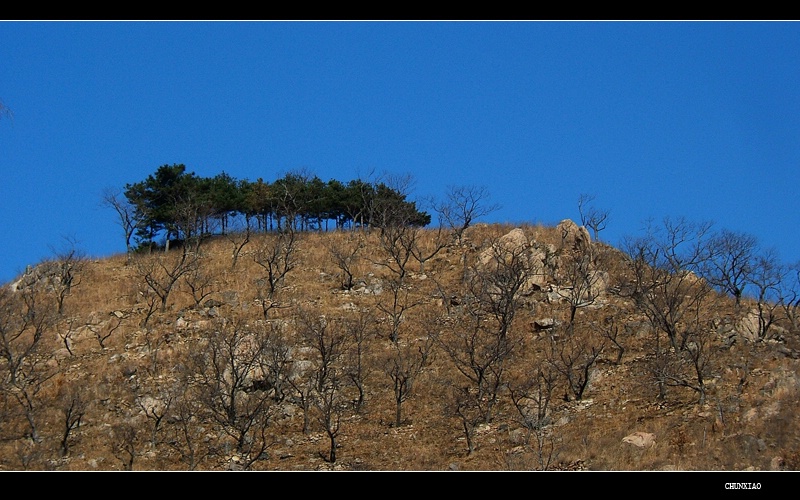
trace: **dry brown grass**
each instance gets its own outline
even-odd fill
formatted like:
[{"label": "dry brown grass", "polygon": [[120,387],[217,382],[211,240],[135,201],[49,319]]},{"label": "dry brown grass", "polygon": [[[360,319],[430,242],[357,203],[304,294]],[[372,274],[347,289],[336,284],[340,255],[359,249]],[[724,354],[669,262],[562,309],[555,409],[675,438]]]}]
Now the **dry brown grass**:
[{"label": "dry brown grass", "polygon": [[[222,305],[198,308],[187,277],[178,281],[164,312],[151,310],[138,260],[166,258],[160,254],[136,255],[130,263],[125,255],[86,261],[78,284],[66,299],[64,315],[50,331],[44,355],[56,375],[44,383],[35,409],[43,438],[39,444],[13,434],[12,429],[25,429],[24,416],[7,402],[4,419],[11,422],[0,441],[0,469],[120,470],[131,456],[125,450],[125,429],[133,429],[134,470],[184,470],[188,465],[170,443],[179,420],[168,412],[161,421],[140,406],[145,397],[174,402],[183,392],[189,355],[201,348],[222,317],[255,325],[280,323],[295,347],[300,341],[295,320],[301,311],[330,318],[352,318],[367,311],[372,317],[365,378],[366,400],[361,412],[342,410],[337,463],[326,463],[327,437],[315,420],[307,434],[302,433],[302,410],[286,402],[272,405],[275,414],[265,433],[270,444],[265,455],[251,466],[257,470],[528,470],[581,468],[595,470],[735,470],[753,467],[766,470],[775,454],[782,453],[788,468],[797,467],[796,361],[777,352],[773,344],[726,343],[725,335],[712,339],[710,385],[706,406],[698,407],[695,391],[671,386],[661,402],[648,373],[652,336],[635,324],[644,320],[627,297],[608,292],[598,304],[577,311],[575,339],[599,343],[611,317],[621,329],[617,340],[626,348],[620,364],[609,341],[598,361],[582,401],[571,400],[564,380],[559,378],[551,394],[546,431],[527,439],[506,389],[501,386],[493,421],[475,428],[473,452],[469,453],[461,420],[452,411],[452,389],[471,385],[439,343],[403,405],[404,425],[396,426],[393,382],[381,360],[389,356],[392,313],[401,311],[399,343],[413,343],[433,335],[445,340],[468,324],[456,318],[464,311],[464,281],[481,251],[513,228],[507,225],[477,225],[466,231],[461,247],[448,247],[425,263],[425,273],[412,258],[396,304],[389,285],[398,277],[386,264],[388,256],[381,248],[378,232],[315,232],[299,234],[296,267],[288,273],[265,324],[257,283],[266,271],[253,260],[257,249],[275,235],[255,235],[232,268],[232,241],[220,236],[202,244],[195,285],[204,284],[205,299]],[[543,289],[521,301],[509,335],[520,345],[504,366],[503,380],[521,380],[548,365],[549,333],[535,329],[536,322],[549,318],[566,321],[568,308]],[[197,459],[196,469],[221,470],[231,467],[233,453],[219,425],[206,420],[191,428],[198,447],[210,453]],[[74,428],[67,457],[58,455],[68,395],[80,394],[87,406],[80,426]],[[597,243],[597,262],[609,273],[611,290],[628,279],[619,251]],[[358,285],[351,290],[342,289],[343,272],[330,250],[349,248],[361,239],[364,245],[348,267]],[[523,229],[529,239],[558,248],[560,237],[552,227],[525,225]],[[654,433],[657,445],[643,450],[621,441],[634,431]],[[721,296],[709,303],[708,315],[724,316],[731,301]],[[436,235],[427,229],[419,234],[421,244],[431,249]],[[70,353],[64,351],[64,332],[69,332]],[[148,438],[158,422],[156,443]]]}]

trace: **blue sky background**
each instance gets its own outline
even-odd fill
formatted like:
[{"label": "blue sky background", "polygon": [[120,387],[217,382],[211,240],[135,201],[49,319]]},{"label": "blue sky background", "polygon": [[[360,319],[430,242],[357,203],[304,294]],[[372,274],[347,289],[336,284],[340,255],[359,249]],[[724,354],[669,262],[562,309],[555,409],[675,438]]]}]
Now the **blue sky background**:
[{"label": "blue sky background", "polygon": [[595,196],[594,205],[612,214],[600,238],[613,244],[641,233],[645,218],[682,217],[755,236],[763,247],[774,247],[785,262],[800,260],[799,206],[800,154],[800,24],[791,22],[132,22],[0,22],[0,99],[14,114],[0,117],[0,281],[6,283],[71,240],[91,258],[124,252],[124,240],[114,212],[100,206],[103,190],[143,180],[161,165],[180,163],[202,177],[224,172],[238,179],[275,179],[292,170],[305,169],[324,179],[352,180],[372,172],[414,176],[413,198],[443,195],[448,185],[484,185],[501,208],[484,221],[553,224],[567,217],[579,221],[577,201],[582,192]]}]

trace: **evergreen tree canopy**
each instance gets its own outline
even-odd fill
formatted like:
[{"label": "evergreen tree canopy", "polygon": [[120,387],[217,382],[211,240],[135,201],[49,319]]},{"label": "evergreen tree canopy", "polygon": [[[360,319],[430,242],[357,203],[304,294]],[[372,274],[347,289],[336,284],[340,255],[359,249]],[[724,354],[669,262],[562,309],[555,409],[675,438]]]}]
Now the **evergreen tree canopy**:
[{"label": "evergreen tree canopy", "polygon": [[181,164],[161,166],[144,180],[126,185],[123,193],[133,208],[136,222],[136,237],[140,245],[152,245],[158,237],[173,238],[186,238],[226,232],[232,219],[240,216],[260,230],[327,230],[332,220],[336,229],[362,227],[385,227],[389,225],[407,225],[423,227],[431,223],[431,215],[417,209],[416,203],[406,199],[406,195],[382,182],[373,183],[358,179],[346,183],[333,179],[325,183],[317,176],[302,172],[290,172],[272,182],[259,178],[254,182],[236,179],[225,172],[210,178],[199,177]]}]

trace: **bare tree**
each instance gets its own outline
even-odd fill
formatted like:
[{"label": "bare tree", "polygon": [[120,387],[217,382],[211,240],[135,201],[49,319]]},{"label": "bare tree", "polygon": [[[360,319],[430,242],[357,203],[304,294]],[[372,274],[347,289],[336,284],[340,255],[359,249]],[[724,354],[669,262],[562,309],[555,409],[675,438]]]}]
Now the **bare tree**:
[{"label": "bare tree", "polygon": [[442,224],[450,228],[457,243],[461,243],[463,234],[475,221],[500,209],[501,205],[490,202],[490,194],[486,186],[466,185],[452,185],[447,188],[444,201],[434,204],[434,209],[437,213]]},{"label": "bare tree", "polygon": [[131,240],[140,222],[137,216],[135,208],[118,189],[108,188],[103,191],[101,205],[113,209],[116,213],[118,217],[118,223],[123,231],[126,250],[129,260],[132,252]]},{"label": "bare tree", "polygon": [[81,384],[65,383],[61,385],[57,398],[57,404],[62,416],[62,433],[60,443],[61,456],[66,458],[75,440],[75,431],[81,426],[84,416],[88,410],[91,397],[89,394],[89,387]]},{"label": "bare tree", "polygon": [[599,241],[599,232],[606,228],[610,215],[610,211],[596,208],[592,203],[596,196],[587,194],[581,194],[578,201],[578,205],[579,213],[582,225],[592,230],[594,240]]},{"label": "bare tree", "polygon": [[596,302],[602,292],[602,286],[605,275],[595,266],[591,247],[588,246],[562,254],[559,263],[552,276],[557,294],[568,303],[570,308],[568,324],[573,326],[578,309],[590,306]]},{"label": "bare tree", "polygon": [[321,425],[329,439],[329,451],[327,457],[322,456],[330,463],[335,463],[337,459],[337,449],[338,447],[337,438],[341,430],[341,422],[343,414],[346,412],[347,408],[343,401],[341,381],[335,369],[330,372],[326,378],[325,384],[322,388],[317,390],[318,396],[315,401],[318,414],[317,420]]},{"label": "bare tree", "polygon": [[440,224],[435,230],[424,230],[418,227],[410,226],[414,237],[410,240],[411,244],[410,253],[419,264],[419,273],[425,273],[425,263],[433,258],[443,250],[449,246],[451,237]]},{"label": "bare tree", "polygon": [[454,416],[458,419],[467,444],[467,455],[470,456],[476,450],[475,435],[476,429],[484,420],[484,416],[475,394],[469,386],[459,386],[454,384],[448,386],[449,392],[445,400],[444,408],[446,415]]},{"label": "bare tree", "polygon": [[195,307],[200,307],[203,301],[212,294],[217,292],[216,282],[217,278],[212,274],[208,272],[203,264],[205,259],[198,257],[195,265],[191,266],[188,271],[184,276],[184,282],[195,303]]},{"label": "bare tree", "polygon": [[735,303],[738,308],[754,266],[758,247],[757,240],[753,235],[724,230],[712,237],[709,243],[710,257],[707,261],[707,266],[702,275],[715,287],[724,293],[728,293],[735,298]]},{"label": "bare tree", "polygon": [[71,344],[72,338],[76,333],[77,329],[76,325],[80,322],[77,318],[69,318],[63,321],[63,327],[57,329],[57,333],[70,355],[74,355]]},{"label": "bare tree", "polygon": [[297,331],[304,345],[309,347],[314,356],[311,360],[312,367],[309,371],[309,378],[313,380],[313,395],[303,390],[303,386],[298,386],[301,390],[301,401],[314,404],[317,411],[317,419],[330,439],[329,455],[325,459],[332,463],[336,461],[337,437],[340,431],[341,416],[347,409],[343,393],[345,380],[338,374],[343,370],[344,358],[350,349],[351,342],[363,340],[360,336],[364,331],[358,330],[355,336],[340,318],[330,318],[301,309],[296,317],[297,323]]},{"label": "bare tree", "polygon": [[625,248],[634,279],[633,296],[639,309],[648,319],[654,328],[665,333],[674,349],[679,351],[683,346],[678,345],[684,320],[699,308],[709,293],[711,287],[699,276],[709,257],[707,239],[710,223],[694,223],[682,218],[675,220],[665,218],[662,227],[649,226],[646,236],[636,239],[626,239]]},{"label": "bare tree", "polygon": [[392,224],[382,227],[380,238],[380,247],[383,253],[379,258],[373,261],[374,264],[386,268],[398,283],[403,283],[409,271],[409,263],[413,257],[414,241],[418,234],[414,227],[409,226],[404,223]]},{"label": "bare tree", "polygon": [[395,405],[395,411],[394,426],[399,427],[404,424],[402,405],[413,396],[416,382],[424,369],[428,366],[434,343],[434,336],[430,336],[414,341],[392,343],[382,365],[384,373],[388,376],[392,383]]},{"label": "bare tree", "polygon": [[[316,383],[315,372],[309,368],[305,369],[306,360],[293,360],[294,369],[287,379],[287,385],[292,391],[289,400],[301,409],[303,415],[302,432],[305,436],[310,433],[313,407],[317,395],[315,391]],[[299,369],[298,366],[303,366],[303,369]]]},{"label": "bare tree", "polygon": [[374,327],[374,316],[369,310],[358,313],[355,317],[344,318],[342,326],[348,338],[348,347],[345,353],[343,373],[357,390],[357,398],[355,402],[355,408],[358,413],[364,405],[366,396],[365,383],[371,367],[369,360],[372,354],[372,340],[375,336]]},{"label": "bare tree", "polygon": [[474,314],[489,314],[495,323],[497,335],[502,338],[508,334],[525,295],[530,292],[530,281],[537,272],[532,263],[527,245],[519,246],[499,241],[493,241],[483,258],[485,262],[479,264],[467,282],[466,299],[472,305]]},{"label": "bare tree", "polygon": [[[52,334],[57,314],[49,300],[44,300],[43,293],[34,286],[15,292],[4,286],[0,291],[0,375],[0,390],[3,394],[3,399],[16,402],[27,425],[26,434],[35,445],[41,441],[39,419],[43,404],[39,395],[45,388],[48,381],[60,371],[53,361],[54,351],[50,341],[56,337]],[[4,422],[8,427],[15,428],[15,422]]]},{"label": "bare tree", "polygon": [[104,325],[100,325],[101,327],[93,325],[87,325],[87,328],[94,334],[96,339],[98,342],[101,349],[106,349],[105,342],[115,332],[119,329],[123,321],[129,318],[129,314],[121,311],[117,311],[110,313],[111,319],[108,321],[110,326],[106,329]]},{"label": "bare tree", "polygon": [[320,394],[325,387],[331,374],[346,350],[349,337],[340,324],[338,319],[316,314],[306,310],[300,309],[296,315],[297,331],[303,344],[309,347],[315,354],[313,361],[314,368],[315,388]]},{"label": "bare tree", "polygon": [[534,452],[541,471],[547,470],[554,461],[557,451],[554,437],[548,427],[551,423],[551,402],[557,378],[557,373],[548,367],[543,367],[538,370],[526,370],[521,372],[518,377],[510,381],[508,385],[510,397],[517,412],[517,420],[526,431],[525,445],[530,445],[531,437],[535,437],[535,445]]},{"label": "bare tree", "polygon": [[712,377],[715,370],[716,350],[713,342],[716,332],[711,321],[704,321],[700,318],[693,322],[694,327],[684,332],[686,338],[681,343],[687,347],[680,352],[683,362],[688,364],[688,375],[682,374],[677,377],[670,376],[669,384],[688,388],[695,391],[698,397],[698,405],[702,406],[706,403],[707,389],[706,381]]},{"label": "bare tree", "polygon": [[800,326],[800,318],[798,318],[798,312],[800,309],[800,261],[788,266],[779,287],[779,302],[790,325],[795,332]]},{"label": "bare tree", "polygon": [[294,362],[293,356],[294,346],[289,340],[285,331],[283,322],[268,322],[261,327],[269,331],[266,334],[269,339],[265,354],[261,359],[261,365],[259,369],[262,378],[256,379],[250,389],[271,390],[273,399],[277,402],[283,401],[286,396],[290,379],[292,366]]},{"label": "bare tree", "polygon": [[[699,276],[710,258],[708,232],[711,224],[695,224],[682,219],[675,220],[665,219],[662,228],[650,228],[646,237],[638,240],[629,240],[626,247],[634,277],[634,297],[637,309],[646,316],[652,328],[653,338],[649,369],[659,390],[658,397],[664,400],[668,386],[686,387],[698,392],[701,402],[705,401],[705,381],[711,366],[713,349],[708,346],[708,338],[711,333],[707,303],[712,291],[711,285]],[[663,342],[662,335],[666,335],[668,345]]]},{"label": "bare tree", "polygon": [[176,285],[183,276],[191,272],[197,265],[197,255],[184,249],[180,254],[166,253],[162,255],[144,255],[137,258],[135,263],[136,273],[143,281],[147,291],[153,295],[149,302],[151,311],[155,309],[157,303],[161,313],[166,311],[168,300]]},{"label": "bare tree", "polygon": [[178,453],[182,462],[186,464],[189,471],[195,470],[212,451],[205,443],[205,428],[202,423],[203,407],[189,388],[186,381],[182,380],[184,390],[176,391],[178,397],[171,406],[171,412],[166,421],[164,441],[168,447]]},{"label": "bare tree", "polygon": [[617,350],[617,355],[613,363],[619,365],[627,348],[622,344],[620,336],[627,333],[627,327],[624,322],[619,318],[618,313],[605,316],[598,324],[593,325],[593,328],[602,332],[605,336]]},{"label": "bare tree", "polygon": [[217,320],[212,330],[205,332],[203,344],[198,345],[189,362],[189,368],[198,399],[211,421],[219,425],[221,431],[231,438],[236,451],[244,461],[243,468],[250,468],[255,461],[263,459],[267,448],[273,444],[265,432],[271,422],[274,397],[273,389],[253,382],[264,378],[261,367],[265,364],[271,341],[271,330],[257,326],[249,326],[243,320]]},{"label": "bare tree", "polygon": [[582,400],[589,383],[592,369],[595,365],[598,358],[605,348],[605,338],[590,330],[576,333],[572,325],[555,327],[550,333],[547,355],[548,362],[552,368],[563,376],[567,383],[564,397],[565,401]]},{"label": "bare tree", "polygon": [[133,471],[134,464],[139,456],[141,446],[138,426],[133,422],[126,420],[111,426],[111,447],[113,455],[122,462],[123,470],[128,471]]},{"label": "bare tree", "polygon": [[83,270],[86,264],[86,258],[85,253],[76,248],[76,243],[71,238],[67,238],[65,247],[60,250],[54,250],[55,257],[51,264],[55,273],[50,280],[56,297],[58,314],[62,314],[63,312],[65,298],[71,293],[72,289],[80,284],[80,274]]},{"label": "bare tree", "polygon": [[345,237],[341,234],[330,235],[326,240],[325,245],[335,264],[341,272],[341,285],[343,290],[351,290],[354,284],[354,280],[360,252],[364,249],[365,243],[364,237],[361,234],[356,237]]},{"label": "bare tree", "polygon": [[447,334],[439,337],[439,344],[449,357],[457,371],[467,379],[468,383],[466,387],[456,383],[458,404],[456,406],[459,415],[463,420],[468,414],[460,414],[470,408],[470,413],[477,411],[480,418],[475,422],[490,422],[493,417],[493,410],[498,401],[500,392],[506,381],[506,371],[514,351],[519,345],[521,340],[492,327],[486,327],[490,323],[486,313],[473,309],[454,320]]},{"label": "bare tree", "polygon": [[409,270],[408,266],[413,257],[414,241],[418,234],[416,229],[404,223],[382,226],[380,238],[382,253],[378,259],[373,260],[373,264],[383,267],[388,270],[387,284],[390,292],[389,301],[381,301],[378,305],[378,309],[388,315],[390,328],[389,339],[395,343],[399,340],[401,325],[408,310],[419,305],[420,302],[414,299],[407,282]]},{"label": "bare tree", "polygon": [[297,233],[289,226],[275,234],[267,234],[259,245],[253,258],[258,265],[266,271],[266,275],[256,281],[264,318],[268,318],[270,310],[282,306],[278,300],[278,294],[282,289],[285,278],[299,263],[298,251],[299,245],[299,239]]},{"label": "bare tree", "polygon": [[394,279],[389,279],[388,284],[389,290],[388,301],[380,301],[376,307],[388,317],[389,332],[388,337],[393,343],[397,343],[400,339],[400,334],[402,325],[409,310],[421,304],[421,302],[412,298],[410,287],[404,283]]},{"label": "bare tree", "polygon": [[758,330],[757,335],[760,340],[766,339],[769,330],[776,318],[776,312],[780,305],[780,284],[784,282],[787,271],[787,267],[781,263],[777,251],[773,249],[767,249],[756,257],[748,278],[749,282],[756,290],[756,307],[758,323]]},{"label": "bare tree", "polygon": [[159,443],[158,436],[163,426],[165,419],[172,411],[172,406],[178,397],[171,385],[164,384],[152,391],[141,391],[141,386],[136,388],[138,393],[136,394],[135,401],[138,407],[152,425],[150,432],[150,444],[154,449]]},{"label": "bare tree", "polygon": [[252,230],[249,217],[245,216],[241,218],[234,219],[234,223],[235,225],[237,220],[243,222],[244,227],[233,225],[229,225],[229,230],[224,233],[224,237],[232,244],[231,263],[231,270],[235,269],[240,255],[244,248],[251,240]]}]

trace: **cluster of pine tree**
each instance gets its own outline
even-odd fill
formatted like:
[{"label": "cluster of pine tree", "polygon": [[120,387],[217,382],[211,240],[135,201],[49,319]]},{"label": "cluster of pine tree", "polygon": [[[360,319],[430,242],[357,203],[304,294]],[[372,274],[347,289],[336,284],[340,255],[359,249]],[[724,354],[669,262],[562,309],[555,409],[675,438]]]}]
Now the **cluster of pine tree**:
[{"label": "cluster of pine tree", "polygon": [[431,216],[418,208],[402,191],[383,182],[370,182],[359,179],[344,182],[334,179],[324,182],[319,177],[301,172],[288,173],[274,181],[237,179],[224,172],[212,177],[201,177],[187,170],[184,164],[162,165],[143,181],[127,184],[124,189],[125,203],[120,199],[109,200],[126,219],[127,237],[135,237],[140,248],[150,247],[162,236],[166,241],[202,237],[231,230],[231,220],[241,221],[248,230],[266,231],[301,230],[327,230],[332,225],[337,229],[357,227],[384,227],[388,225],[407,225],[423,227],[431,223]]}]

